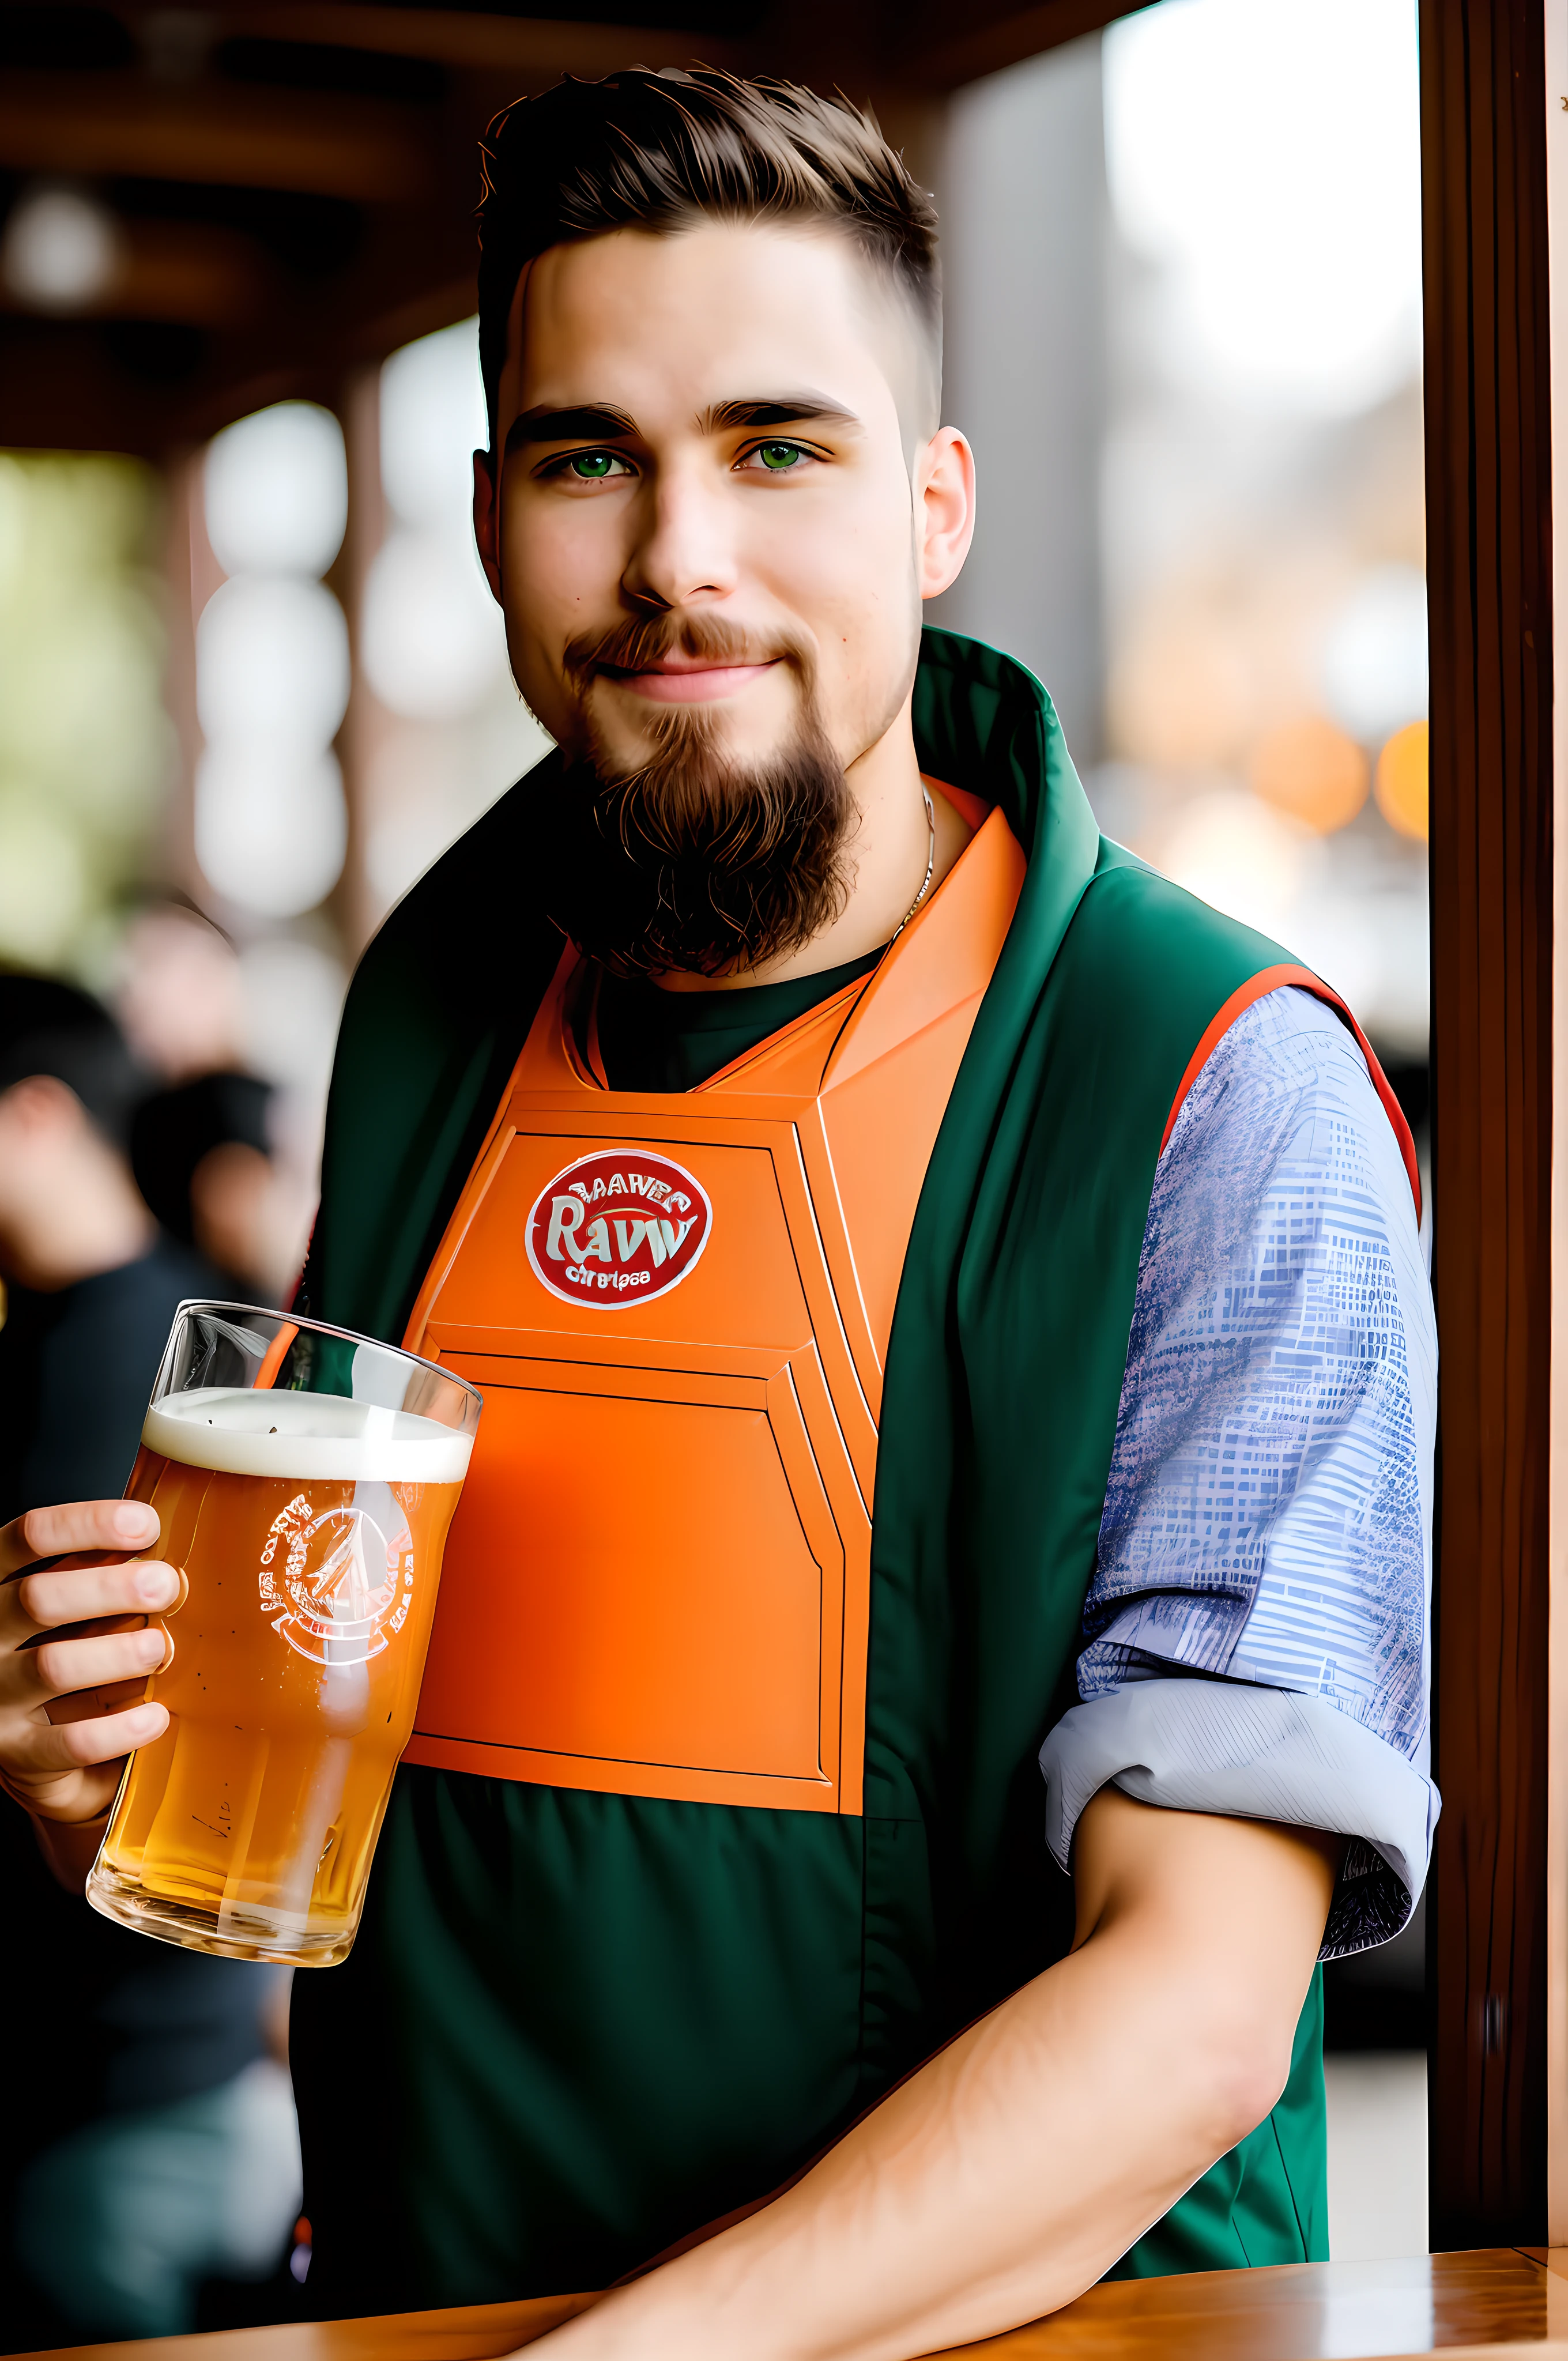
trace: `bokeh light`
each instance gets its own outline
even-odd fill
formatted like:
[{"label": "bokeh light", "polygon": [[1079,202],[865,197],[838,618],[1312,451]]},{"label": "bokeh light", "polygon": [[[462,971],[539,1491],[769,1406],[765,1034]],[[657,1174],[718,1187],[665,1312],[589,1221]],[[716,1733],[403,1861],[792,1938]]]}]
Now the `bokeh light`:
[{"label": "bokeh light", "polygon": [[471,525],[472,452],[488,438],[476,323],[466,322],[418,341],[390,357],[381,374],[380,456],[383,489],[394,522],[367,580],[361,620],[364,666],[370,684],[389,712],[408,719],[450,721],[468,713],[508,672],[504,626],[479,565]]},{"label": "bokeh light", "polygon": [[286,577],[241,576],[220,586],[203,609],[197,629],[197,706],[202,727],[209,741],[249,740],[258,733],[319,747],[330,743],[345,717],[350,688],[349,642],[342,608],[322,584]]},{"label": "bokeh light", "polygon": [[1371,768],[1362,746],[1322,717],[1309,716],[1266,731],[1255,747],[1249,767],[1250,785],[1264,802],[1321,835],[1332,834],[1353,819],[1366,801]]},{"label": "bokeh light", "polygon": [[488,424],[478,358],[477,322],[469,320],[421,338],[394,353],[382,368],[379,390],[380,456],[383,492],[400,522],[455,531],[456,521],[468,516],[472,492],[472,453],[488,445]]},{"label": "bokeh light", "polygon": [[363,655],[367,677],[389,711],[414,719],[449,719],[466,713],[506,670],[504,625],[479,567],[470,536],[422,527],[396,530],[376,556],[367,577],[362,611]]},{"label": "bokeh light", "polygon": [[289,401],[258,412],[225,430],[209,449],[203,479],[207,540],[231,576],[208,598],[196,629],[196,708],[206,745],[196,767],[194,843],[203,874],[236,907],[272,918],[297,917],[323,902],[341,875],[347,842],[347,816],[341,771],[331,747],[346,712],[351,690],[350,646],[343,608],[317,576],[335,558],[346,523],[346,477],[342,434],[334,418],[314,405]]},{"label": "bokeh light", "polygon": [[1377,806],[1389,824],[1402,835],[1425,843],[1429,828],[1429,724],[1425,719],[1409,724],[1391,736],[1383,748],[1376,765],[1376,792]]},{"label": "bokeh light", "polygon": [[546,751],[551,741],[523,705],[510,674],[503,620],[479,566],[472,529],[472,453],[488,440],[476,322],[471,319],[411,344],[390,357],[380,373],[379,460],[389,529],[367,572],[359,616],[358,650],[370,691],[359,774],[365,883],[377,910],[387,909],[452,841]]},{"label": "bokeh light", "polygon": [[325,1094],[338,1021],[347,981],[342,961],[322,944],[297,937],[273,936],[248,943],[240,955],[247,1060],[257,1071],[292,1094],[295,1104],[315,1117]]},{"label": "bokeh light", "polygon": [[347,474],[342,430],[331,412],[304,401],[285,401],[243,418],[214,438],[204,460],[203,503],[208,539],[225,573],[289,574],[313,579],[324,575],[339,553],[347,519]]},{"label": "bokeh light", "polygon": [[1226,767],[1237,758],[1247,739],[1252,722],[1255,687],[1245,647],[1220,615],[1206,611],[1196,600],[1186,597],[1179,602],[1157,602],[1140,620],[1113,660],[1106,693],[1113,741],[1132,758],[1161,768],[1201,771]]},{"label": "bokeh light", "polygon": [[1177,883],[1227,915],[1268,933],[1284,925],[1303,894],[1321,874],[1321,847],[1308,831],[1243,790],[1222,788],[1193,798],[1174,817],[1160,849],[1159,867]]},{"label": "bokeh light", "polygon": [[1349,414],[1392,391],[1419,360],[1420,306],[1420,168],[1415,10],[1410,0],[1167,0],[1112,25],[1105,37],[1107,164],[1116,223],[1133,252],[1167,269],[1157,362],[1174,379],[1219,389],[1232,399],[1261,396],[1310,412]]},{"label": "bokeh light", "polygon": [[263,736],[251,741],[226,738],[207,748],[198,761],[195,784],[195,851],[201,869],[218,892],[243,907],[273,917],[295,917],[316,906],[331,890],[342,870],[347,838],[347,815],[340,767],[331,751],[284,737]]},{"label": "bokeh light", "polygon": [[68,313],[88,308],[114,284],[123,267],[123,240],[114,216],[87,192],[69,183],[45,183],[25,190],[10,209],[0,250],[0,273],[10,294],[20,302],[37,311]]},{"label": "bokeh light", "polygon": [[1424,576],[1413,566],[1390,563],[1369,571],[1332,617],[1325,636],[1322,661],[1323,691],[1329,709],[1354,737],[1375,746],[1397,729],[1426,714],[1428,697],[1428,627]]}]

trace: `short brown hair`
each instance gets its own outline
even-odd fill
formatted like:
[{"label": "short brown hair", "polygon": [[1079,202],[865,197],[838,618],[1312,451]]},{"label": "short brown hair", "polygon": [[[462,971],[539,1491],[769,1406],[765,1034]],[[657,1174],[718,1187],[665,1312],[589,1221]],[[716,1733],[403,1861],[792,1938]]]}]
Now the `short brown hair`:
[{"label": "short brown hair", "polygon": [[848,235],[905,295],[939,367],[940,298],[935,205],[885,140],[872,115],[848,103],[773,77],[743,79],[720,71],[630,68],[592,82],[569,77],[541,96],[519,101],[494,118],[483,145],[484,185],[480,212],[479,335],[492,446],[511,302],[523,267],[550,247],[631,226],[672,236],[701,218],[806,220],[830,224]]}]

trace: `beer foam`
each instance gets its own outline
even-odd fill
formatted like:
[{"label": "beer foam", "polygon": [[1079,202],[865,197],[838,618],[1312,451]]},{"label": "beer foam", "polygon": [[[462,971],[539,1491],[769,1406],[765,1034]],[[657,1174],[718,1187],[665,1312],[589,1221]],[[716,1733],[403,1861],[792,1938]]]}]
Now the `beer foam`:
[{"label": "beer foam", "polygon": [[457,1484],[466,1472],[473,1439],[425,1416],[335,1396],[225,1388],[198,1389],[170,1396],[148,1408],[142,1432],[143,1445],[162,1457],[214,1472],[283,1479]]}]

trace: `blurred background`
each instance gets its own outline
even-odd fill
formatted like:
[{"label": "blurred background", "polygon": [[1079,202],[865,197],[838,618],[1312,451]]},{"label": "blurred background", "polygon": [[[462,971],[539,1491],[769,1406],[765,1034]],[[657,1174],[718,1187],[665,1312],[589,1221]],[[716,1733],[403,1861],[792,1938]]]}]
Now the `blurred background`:
[{"label": "blurred background", "polygon": [[[426,12],[355,7],[215,14],[0,6],[0,959],[68,976],[115,1000],[148,1062],[172,1076],[240,1063],[269,1082],[280,1169],[271,1268],[302,1249],[334,1015],[354,958],[406,885],[543,749],[513,686],[467,526],[470,451],[483,433],[470,291],[474,151],[450,163],[449,218],[395,158],[393,132],[448,134],[464,83],[474,132],[512,81],[370,42],[430,29]],[[1414,15],[1407,0],[1167,0],[907,114],[907,148],[943,205],[948,310],[948,412],[976,441],[982,516],[970,565],[935,618],[1009,647],[1051,686],[1102,826],[1186,885],[1282,939],[1353,1002],[1420,1127],[1426,1049],[1425,678],[1418,138]],[[408,313],[455,316],[416,337],[348,312],[393,292],[389,241],[419,234]],[[30,173],[49,125],[22,103],[47,87],[60,148],[98,170]],[[212,1038],[197,1044],[159,1032],[197,1001]],[[136,126],[108,114],[122,89],[142,107]],[[545,28],[480,19],[499,38]],[[201,123],[181,155],[170,126]]]},{"label": "blurred background", "polygon": [[[933,618],[1018,654],[1050,686],[1102,827],[1187,886],[1279,939],[1348,997],[1387,1066],[1424,1152],[1427,1102],[1426,667],[1417,61],[1413,0],[1168,0],[1034,55],[1103,10],[987,1],[957,35],[930,1],[909,13],[898,57],[850,10],[826,23],[689,0],[674,30],[452,8],[263,0],[206,8],[0,5],[0,962],[77,983],[112,1006],[161,1109],[136,1177],[159,1218],[256,1294],[283,1297],[307,1242],[334,1031],[351,966],[386,910],[547,743],[515,692],[468,529],[470,452],[484,432],[472,299],[476,140],[490,113],[521,90],[632,61],[762,64],[869,95],[943,210],[948,314],[948,414],[977,445],[982,518],[968,570]],[[1330,1978],[1336,2253],[1408,2253],[1426,2246],[1421,1931]]]}]

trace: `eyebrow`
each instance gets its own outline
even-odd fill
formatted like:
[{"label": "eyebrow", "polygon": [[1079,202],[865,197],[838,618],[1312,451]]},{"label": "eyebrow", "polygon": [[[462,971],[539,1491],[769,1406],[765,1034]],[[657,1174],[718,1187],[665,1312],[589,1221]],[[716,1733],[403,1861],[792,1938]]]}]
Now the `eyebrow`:
[{"label": "eyebrow", "polygon": [[697,422],[703,430],[709,433],[740,428],[763,428],[815,422],[858,427],[862,422],[851,412],[817,393],[804,392],[782,397],[743,398],[712,405]]},{"label": "eyebrow", "polygon": [[507,432],[505,449],[509,452],[521,445],[580,440],[611,441],[627,439],[637,434],[635,422],[627,414],[609,405],[558,408],[541,406],[519,414]]},{"label": "eyebrow", "polygon": [[[698,417],[699,431],[708,434],[815,423],[859,428],[862,422],[851,412],[820,395],[804,391],[794,395],[740,398],[712,405]],[[543,405],[520,413],[507,432],[505,451],[526,445],[576,441],[611,442],[634,438],[640,431],[631,416],[609,404],[555,408]]]}]

